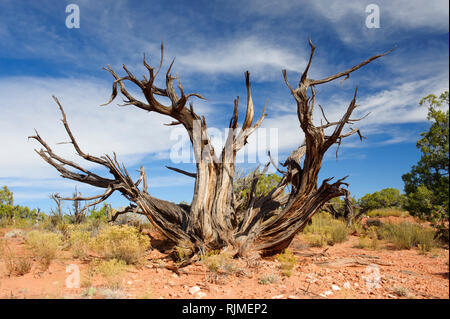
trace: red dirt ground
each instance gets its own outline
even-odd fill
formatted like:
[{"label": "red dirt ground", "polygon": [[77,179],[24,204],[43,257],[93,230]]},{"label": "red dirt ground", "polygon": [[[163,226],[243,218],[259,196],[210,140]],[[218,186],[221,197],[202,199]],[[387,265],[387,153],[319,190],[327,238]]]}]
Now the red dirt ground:
[{"label": "red dirt ground", "polygon": [[[82,278],[87,271],[88,263],[70,257],[70,253],[64,251],[44,272],[40,270],[38,262],[34,260],[31,272],[20,277],[7,275],[5,263],[0,261],[0,298],[103,298],[107,297],[130,298],[181,298],[185,299],[198,298],[291,298],[356,298],[360,299],[375,298],[430,298],[449,299],[449,249],[436,248],[431,252],[424,255],[415,249],[407,250],[393,250],[384,242],[378,250],[366,250],[352,247],[358,242],[358,237],[350,236],[348,241],[324,249],[308,247],[303,241],[301,235],[296,237],[290,248],[297,258],[298,262],[291,277],[284,277],[280,273],[278,260],[273,259],[242,259],[234,261],[241,271],[221,278],[219,284],[206,281],[210,274],[207,268],[200,262],[181,269],[178,275],[162,266],[172,263],[164,260],[165,255],[154,249],[147,256],[146,264],[141,268],[130,267],[122,277],[122,287],[111,296],[103,290],[105,283],[101,276],[95,276],[90,285],[97,289],[91,296],[84,296],[85,288],[67,288],[65,282],[68,275],[65,268],[72,263],[79,266]],[[15,254],[22,256],[31,254],[24,245],[22,237],[7,239],[8,245]],[[280,278],[277,283],[263,285],[258,283],[260,276],[274,274]],[[188,291],[194,286],[198,286],[200,291],[192,294]],[[8,231],[4,228],[0,234]]]}]

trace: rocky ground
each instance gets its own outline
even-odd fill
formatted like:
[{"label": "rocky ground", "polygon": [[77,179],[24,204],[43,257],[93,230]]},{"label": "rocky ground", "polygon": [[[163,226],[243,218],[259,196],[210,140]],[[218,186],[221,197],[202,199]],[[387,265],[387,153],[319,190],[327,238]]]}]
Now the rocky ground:
[{"label": "rocky ground", "polygon": [[[378,250],[366,250],[353,247],[358,243],[358,237],[350,236],[348,241],[325,248],[314,248],[306,246],[300,234],[294,241],[290,248],[297,258],[297,263],[291,277],[282,276],[279,269],[279,262],[275,259],[248,258],[233,261],[237,270],[229,274],[213,274],[199,261],[180,270],[178,274],[166,268],[172,263],[166,260],[166,255],[156,250],[150,251],[143,266],[139,268],[129,267],[122,277],[118,289],[105,288],[104,277],[98,276],[94,277],[88,286],[77,288],[67,288],[66,280],[70,274],[66,272],[68,265],[79,266],[81,277],[88,271],[89,261],[82,261],[71,258],[69,253],[64,251],[54,260],[46,271],[42,271],[35,260],[30,272],[22,276],[7,276],[5,262],[0,262],[0,298],[188,298],[274,298],[278,299],[317,298],[386,298],[390,299],[411,298],[449,299],[449,249],[435,248],[430,253],[422,254],[417,249],[405,250],[394,250],[386,243],[382,243]],[[23,237],[19,236],[6,239],[9,247],[17,256],[32,256],[25,246]],[[272,278],[276,282],[263,284],[260,279],[266,277]],[[3,228],[3,234],[12,230]]]}]

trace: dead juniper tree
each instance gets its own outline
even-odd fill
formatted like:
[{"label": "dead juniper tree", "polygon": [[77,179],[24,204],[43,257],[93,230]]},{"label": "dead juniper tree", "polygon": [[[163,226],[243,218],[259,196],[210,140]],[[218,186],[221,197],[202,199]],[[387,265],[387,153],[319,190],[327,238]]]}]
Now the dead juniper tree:
[{"label": "dead juniper tree", "polygon": [[[74,148],[81,158],[107,168],[111,176],[107,177],[101,176],[57,155],[38,133],[30,137],[38,141],[42,147],[37,153],[48,163],[58,170],[62,177],[105,189],[99,196],[63,198],[67,200],[80,200],[91,201],[87,206],[98,204],[118,190],[130,203],[128,207],[114,216],[128,212],[143,214],[166,237],[175,243],[188,245],[193,256],[211,249],[226,248],[238,255],[243,255],[250,251],[259,251],[265,254],[275,254],[288,247],[295,235],[302,230],[310,219],[326,202],[335,197],[350,196],[343,178],[333,181],[331,177],[318,184],[318,176],[324,155],[331,146],[341,143],[342,139],[357,133],[363,139],[358,127],[344,133],[344,127],[359,120],[350,117],[357,106],[356,102],[357,88],[345,113],[339,121],[331,122],[326,119],[324,110],[320,107],[326,123],[318,126],[313,123],[313,113],[317,86],[340,78],[346,79],[355,71],[374,60],[387,54],[392,50],[376,55],[345,71],[317,80],[307,77],[316,47],[309,41],[311,50],[308,63],[295,89],[288,81],[286,70],[282,71],[285,82],[296,103],[298,120],[305,137],[303,143],[283,162],[283,169],[272,163],[283,176],[281,180],[267,195],[255,196],[257,180],[267,169],[253,175],[250,192],[246,207],[242,208],[240,197],[233,190],[233,180],[235,176],[235,160],[237,152],[243,148],[248,138],[261,124],[266,115],[264,109],[258,120],[254,123],[254,107],[251,94],[249,72],[245,72],[247,95],[246,112],[242,127],[238,130],[238,118],[239,96],[234,100],[234,107],[229,124],[230,129],[224,146],[219,152],[212,147],[205,118],[194,111],[193,103],[187,101],[193,97],[204,99],[200,94],[192,93],[186,94],[179,78],[171,75],[172,61],[165,75],[165,87],[156,87],[155,80],[160,73],[163,62],[163,48],[161,44],[161,59],[158,69],[149,66],[144,56],[143,63],[149,74],[140,81],[123,65],[125,76],[120,76],[109,66],[105,68],[114,78],[111,98],[105,105],[109,104],[117,97],[119,88],[126,106],[136,107],[148,112],[155,112],[174,119],[169,125],[182,125],[188,133],[196,162],[196,172],[188,172],[172,167],[167,168],[196,179],[191,206],[180,205],[153,197],[149,191],[145,169],[141,166],[139,179],[133,181],[126,168],[118,163],[116,154],[97,157],[84,152],[78,144],[68,124],[65,112],[58,99],[54,97],[62,115],[62,122]],[[130,82],[139,88],[145,97],[145,101],[137,100],[124,85]],[[165,105],[158,101],[157,96],[169,98],[171,105]],[[174,87],[174,79],[178,85],[178,93]],[[326,129],[333,132],[329,135],[325,134]]]}]

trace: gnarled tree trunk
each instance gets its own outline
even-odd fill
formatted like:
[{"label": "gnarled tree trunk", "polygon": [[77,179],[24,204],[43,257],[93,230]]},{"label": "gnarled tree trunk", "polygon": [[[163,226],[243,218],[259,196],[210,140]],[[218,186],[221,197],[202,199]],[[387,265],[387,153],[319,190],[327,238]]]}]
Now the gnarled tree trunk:
[{"label": "gnarled tree trunk", "polygon": [[[156,228],[169,239],[178,244],[190,245],[193,253],[202,253],[210,249],[229,248],[241,256],[252,250],[262,251],[267,254],[273,254],[281,251],[289,245],[296,234],[303,229],[312,216],[330,199],[340,196],[349,196],[348,190],[343,187],[345,177],[332,183],[330,177],[318,185],[318,176],[324,154],[334,144],[340,144],[342,139],[356,133],[363,138],[358,128],[343,133],[344,126],[360,120],[349,118],[356,107],[356,91],[345,113],[339,121],[329,123],[321,106],[320,107],[326,123],[317,127],[313,122],[313,112],[315,104],[315,87],[342,77],[348,78],[350,73],[391,51],[377,55],[345,71],[320,80],[308,79],[308,73],[314,54],[315,48],[310,40],[311,53],[308,63],[295,90],[289,83],[284,69],[284,79],[296,103],[298,119],[306,139],[282,164],[284,171],[271,162],[283,176],[280,182],[265,196],[256,196],[256,185],[260,176],[266,172],[269,163],[261,173],[254,173],[248,203],[242,210],[240,195],[233,192],[233,180],[235,176],[235,161],[237,152],[246,144],[248,138],[261,124],[265,116],[265,107],[258,121],[253,124],[254,108],[251,95],[249,72],[245,73],[247,92],[247,108],[242,127],[238,131],[238,117],[239,97],[234,102],[234,108],[229,125],[230,130],[225,145],[220,153],[216,153],[209,138],[205,118],[196,114],[192,103],[186,107],[189,97],[204,98],[197,93],[185,94],[179,78],[171,77],[170,72],[173,60],[165,76],[166,88],[160,88],[154,85],[155,79],[160,72],[163,61],[163,48],[161,44],[161,62],[157,70],[149,66],[144,58],[143,62],[150,76],[139,81],[124,65],[125,76],[119,77],[109,65],[106,69],[114,78],[112,95],[107,105],[118,96],[118,84],[122,95],[126,98],[125,105],[135,106],[146,111],[159,113],[171,117],[174,121],[166,125],[183,125],[189,135],[196,162],[196,173],[191,173],[172,167],[168,168],[196,179],[191,208],[155,198],[149,194],[145,170],[141,166],[141,174],[136,182],[131,179],[126,169],[117,162],[115,154],[98,157],[84,153],[78,145],[67,122],[66,115],[58,99],[54,97],[62,113],[64,126],[76,151],[82,158],[108,168],[112,177],[108,178],[97,175],[72,162],[59,157],[38,134],[30,137],[35,139],[44,147],[36,153],[60,172],[63,177],[105,189],[104,194],[87,198],[75,197],[61,199],[92,201],[84,209],[107,199],[116,190],[131,202],[124,211],[118,213],[133,212],[145,215]],[[135,99],[125,87],[125,81],[131,82],[141,90],[145,97],[145,102]],[[160,103],[154,96],[168,97],[172,104],[167,106]],[[173,87],[174,79],[178,81],[179,95]],[[335,128],[331,135],[324,134],[326,128]],[[290,186],[290,193],[285,191]]]}]

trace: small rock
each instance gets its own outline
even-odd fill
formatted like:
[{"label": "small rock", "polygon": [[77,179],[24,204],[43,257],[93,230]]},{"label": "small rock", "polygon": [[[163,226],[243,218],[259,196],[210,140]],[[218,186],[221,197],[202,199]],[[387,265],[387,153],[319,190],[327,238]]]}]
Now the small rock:
[{"label": "small rock", "polygon": [[285,296],[281,294],[282,295],[276,295],[271,298],[273,299],[281,299]]},{"label": "small rock", "polygon": [[128,281],[127,283],[128,285],[132,285],[134,283],[132,281]]},{"label": "small rock", "polygon": [[206,297],[206,293],[199,291],[198,293],[197,291],[196,298],[198,299],[202,299],[200,298]]},{"label": "small rock", "polygon": [[196,286],[194,286],[189,289],[189,293],[193,295],[201,290],[200,287]]},{"label": "small rock", "polygon": [[324,298],[326,298],[334,293],[330,292],[332,291],[326,291],[323,293],[318,295]]},{"label": "small rock", "polygon": [[10,238],[23,237],[25,236],[25,232],[21,230],[17,229],[9,231],[4,235],[4,238]]},{"label": "small rock", "polygon": [[56,281],[52,283],[54,284],[52,285],[56,285],[60,282]]},{"label": "small rock", "polygon": [[297,296],[293,295],[290,295],[286,298],[291,299],[297,299]]},{"label": "small rock", "polygon": [[355,282],[354,285],[355,287],[359,287],[359,284]]},{"label": "small rock", "polygon": [[172,277],[176,278],[180,277],[175,273],[174,274],[173,272]]},{"label": "small rock", "polygon": [[350,289],[350,283],[349,282],[345,282],[343,286],[343,288],[348,289]]},{"label": "small rock", "polygon": [[333,285],[331,286],[332,290],[337,291],[341,290],[341,288],[340,287],[336,285]]}]

